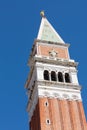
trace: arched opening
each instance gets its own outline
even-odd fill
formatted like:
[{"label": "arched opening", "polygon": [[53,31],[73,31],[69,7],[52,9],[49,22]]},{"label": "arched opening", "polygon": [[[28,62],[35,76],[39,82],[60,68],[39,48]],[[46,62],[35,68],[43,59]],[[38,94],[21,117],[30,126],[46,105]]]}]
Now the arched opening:
[{"label": "arched opening", "polygon": [[65,82],[70,83],[70,77],[68,73],[65,73]]},{"label": "arched opening", "polygon": [[46,69],[44,72],[44,80],[49,80],[49,73]]},{"label": "arched opening", "polygon": [[63,74],[60,72],[58,72],[58,80],[59,82],[63,82],[64,81],[63,78]]},{"label": "arched opening", "polygon": [[53,81],[57,81],[56,76],[56,74],[53,70],[51,73],[51,80]]}]

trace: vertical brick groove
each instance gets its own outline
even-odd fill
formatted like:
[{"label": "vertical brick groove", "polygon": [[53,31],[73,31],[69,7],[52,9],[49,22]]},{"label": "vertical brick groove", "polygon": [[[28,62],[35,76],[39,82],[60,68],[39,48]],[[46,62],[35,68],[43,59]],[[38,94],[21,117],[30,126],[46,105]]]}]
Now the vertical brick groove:
[{"label": "vertical brick groove", "polygon": [[52,108],[52,104],[51,99],[48,99],[49,105],[49,115],[51,123],[51,130],[54,130],[53,123],[53,118],[52,114],[53,116]]},{"label": "vertical brick groove", "polygon": [[41,124],[40,119],[40,110],[39,109],[40,105],[39,100],[38,98],[37,111],[36,109],[37,117],[36,117],[38,128],[37,126],[37,130],[41,130],[41,126],[39,125]]},{"label": "vertical brick groove", "polygon": [[[37,130],[38,128],[38,124],[37,119],[37,106],[36,104],[35,114],[34,112],[35,116],[35,124],[36,126],[35,125],[36,129]],[[37,123],[36,123],[36,122],[37,122]]]},{"label": "vertical brick groove", "polygon": [[57,102],[58,100],[59,108],[60,116],[61,122],[61,126],[62,130],[64,130],[63,119],[63,117],[61,109],[62,105],[61,107],[61,100],[58,99]]},{"label": "vertical brick groove", "polygon": [[[79,113],[81,125],[82,126],[82,130],[85,130],[85,126],[86,120],[84,113],[85,112],[81,110],[84,109],[81,107],[83,107],[81,102],[77,102],[78,106]],[[87,128],[86,127],[86,129],[87,129]]]},{"label": "vertical brick groove", "polygon": [[72,114],[74,125],[74,129],[78,130],[82,130],[81,127],[79,115],[77,104],[77,101],[73,101],[71,102]]},{"label": "vertical brick groove", "polygon": [[71,101],[68,101],[67,103],[68,105],[69,113],[71,125],[72,130],[74,130],[74,126],[72,116],[71,103]]},{"label": "vertical brick groove", "polygon": [[77,104],[79,115],[81,126],[82,130],[84,130],[83,121],[80,109],[79,104],[79,102],[77,102]]},{"label": "vertical brick groove", "polygon": [[61,106],[62,116],[63,120],[64,130],[72,130],[71,126],[70,117],[68,107],[67,101],[68,102],[67,100],[61,100]]},{"label": "vertical brick groove", "polygon": [[87,124],[84,112],[83,106],[82,102],[79,102],[80,109],[83,121],[83,122]]},{"label": "vertical brick groove", "polygon": [[59,107],[57,99],[53,98],[55,99],[49,99],[50,106],[50,110],[52,123],[52,130],[58,130],[56,129],[61,130],[62,130],[61,127],[61,123],[60,114]]}]

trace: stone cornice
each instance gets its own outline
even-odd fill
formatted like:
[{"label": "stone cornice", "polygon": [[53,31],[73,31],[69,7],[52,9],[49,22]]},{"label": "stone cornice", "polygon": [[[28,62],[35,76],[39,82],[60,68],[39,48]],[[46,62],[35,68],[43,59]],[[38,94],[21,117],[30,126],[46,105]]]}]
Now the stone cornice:
[{"label": "stone cornice", "polygon": [[72,67],[77,67],[78,63],[79,62],[74,62],[73,60],[65,59],[60,59],[55,57],[54,59],[54,57],[50,57],[44,56],[36,55],[33,57],[32,58],[29,62],[29,65],[32,66],[36,61],[44,63],[52,64],[65,66]]},{"label": "stone cornice", "polygon": [[35,39],[34,44],[38,43],[42,44],[42,43],[46,44],[44,43],[48,44],[53,45],[58,45],[68,47],[71,45],[69,44],[67,44],[56,42],[47,41],[43,40]]},{"label": "stone cornice", "polygon": [[79,85],[74,84],[70,83],[61,82],[49,81],[44,80],[42,81],[37,81],[37,85],[39,85],[44,86],[42,85],[47,86],[51,86],[51,87],[55,86],[57,88],[66,88],[70,90],[70,89],[77,90],[81,90],[82,87]]}]

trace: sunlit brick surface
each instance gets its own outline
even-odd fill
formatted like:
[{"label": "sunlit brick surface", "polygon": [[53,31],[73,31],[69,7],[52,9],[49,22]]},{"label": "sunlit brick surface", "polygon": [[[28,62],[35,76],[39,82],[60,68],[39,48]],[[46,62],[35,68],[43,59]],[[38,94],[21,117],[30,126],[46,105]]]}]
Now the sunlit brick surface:
[{"label": "sunlit brick surface", "polygon": [[[55,98],[51,99],[53,98],[39,98],[39,100],[36,106],[36,108],[32,117],[30,124],[31,130],[87,130],[87,125],[84,113],[83,106],[81,101],[74,101],[64,100],[60,100]],[[48,118],[50,121],[50,122],[48,125],[46,121]],[[48,104],[46,107],[45,102],[48,102]]]},{"label": "sunlit brick surface", "polygon": [[57,56],[59,58],[69,59],[68,58],[68,53],[67,49],[62,47],[63,48],[59,47],[55,47],[42,45],[39,45],[38,50],[38,54],[44,56],[49,56],[49,52],[53,49],[58,53]]}]

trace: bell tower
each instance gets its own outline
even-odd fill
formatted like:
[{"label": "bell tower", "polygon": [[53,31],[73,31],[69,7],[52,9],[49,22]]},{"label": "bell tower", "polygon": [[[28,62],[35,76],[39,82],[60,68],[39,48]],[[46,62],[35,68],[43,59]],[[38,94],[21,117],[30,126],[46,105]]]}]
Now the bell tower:
[{"label": "bell tower", "polygon": [[28,78],[25,86],[27,90],[28,100],[27,106],[27,110],[29,114],[29,118],[30,130],[87,130],[87,123],[85,117],[82,103],[81,92],[81,87],[78,82],[77,71],[77,69],[78,63],[71,59],[69,53],[68,49],[70,44],[66,44],[52,26],[47,19],[44,14],[44,12],[41,12],[42,19],[41,22],[37,38],[34,42],[29,59],[28,64],[30,66],[30,70]]}]

